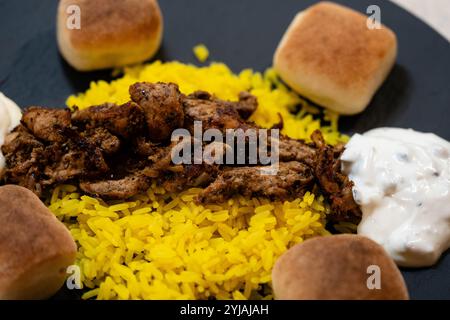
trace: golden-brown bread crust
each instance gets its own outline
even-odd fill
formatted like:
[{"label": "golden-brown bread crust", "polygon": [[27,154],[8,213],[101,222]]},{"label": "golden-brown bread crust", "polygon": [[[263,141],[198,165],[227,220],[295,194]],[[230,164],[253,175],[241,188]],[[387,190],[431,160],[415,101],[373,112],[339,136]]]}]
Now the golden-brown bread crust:
[{"label": "golden-brown bread crust", "polygon": [[74,4],[79,6],[82,14],[82,31],[69,33],[72,45],[79,49],[85,49],[103,47],[111,47],[144,42],[148,40],[148,34],[155,34],[162,24],[160,10],[158,4],[153,0],[113,0],[63,0],[62,3]]},{"label": "golden-brown bread crust", "polygon": [[59,289],[64,281],[66,274],[66,267],[74,262],[77,249],[75,243],[67,229],[31,191],[25,188],[13,185],[0,186],[0,299],[36,299],[49,297]]},{"label": "golden-brown bread crust", "polygon": [[[123,0],[119,1],[113,0],[60,0],[58,11],[58,41],[61,52],[68,62],[80,70],[90,70],[102,68],[119,66],[127,64],[141,62],[151,57],[158,49],[161,41],[163,25],[162,15],[157,0]],[[76,5],[80,7],[81,17],[81,29],[67,29],[66,24],[68,15],[66,10],[69,5]]]},{"label": "golden-brown bread crust", "polygon": [[[272,282],[276,299],[286,300],[320,299],[379,299],[383,300],[398,299],[403,300],[409,298],[406,286],[402,276],[394,262],[380,245],[365,237],[357,235],[336,235],[325,237],[319,237],[308,240],[291,248],[277,260],[272,273]],[[368,289],[367,280],[373,274],[366,269],[372,265],[379,266],[381,278],[381,289]]]},{"label": "golden-brown bread crust", "polygon": [[384,26],[380,29],[368,29],[367,24],[367,17],[359,12],[331,2],[320,2],[297,15],[280,43],[274,57],[274,66],[282,78],[297,91],[314,101],[332,109],[345,109],[347,102],[350,106],[348,108],[356,111],[344,112],[349,114],[359,112],[366,106],[391,69],[395,59],[397,49],[396,36],[391,30]]}]

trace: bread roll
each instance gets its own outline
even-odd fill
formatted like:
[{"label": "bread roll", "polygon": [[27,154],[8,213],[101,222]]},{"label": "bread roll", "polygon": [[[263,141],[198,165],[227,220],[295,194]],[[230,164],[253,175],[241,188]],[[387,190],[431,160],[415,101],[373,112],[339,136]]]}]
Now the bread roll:
[{"label": "bread roll", "polygon": [[[277,260],[272,273],[272,280],[275,298],[284,300],[303,300],[346,299],[350,300],[357,299],[379,299],[383,300],[396,299],[408,299],[408,294],[406,286],[401,274],[394,262],[380,245],[365,237],[356,235],[338,235],[334,236],[319,237],[308,240],[291,248]],[[371,286],[378,284],[368,277],[375,276],[374,266],[379,268],[379,289]],[[369,283],[372,289],[367,288]]]},{"label": "bread roll", "polygon": [[50,297],[62,286],[66,277],[66,268],[74,262],[77,249],[75,243],[66,227],[59,221],[30,190],[18,186],[9,185],[0,187],[0,299],[41,299]]},{"label": "bread roll", "polygon": [[[113,0],[60,0],[57,17],[57,36],[60,52],[69,64],[79,71],[85,71],[122,66],[142,62],[152,57],[159,48],[162,37],[163,23],[160,9],[156,0],[123,0],[119,1]],[[80,29],[72,29],[67,26],[67,21],[71,26],[75,12],[71,10],[73,5],[80,7]]]},{"label": "bread roll", "polygon": [[386,78],[395,62],[397,51],[397,42],[395,34],[384,25],[379,29],[368,29],[367,24],[367,16],[340,5],[329,2],[321,2],[297,14],[284,35],[274,55],[273,66],[280,76],[287,84],[299,93],[317,104],[343,114],[349,115],[359,113],[365,109],[378,89]]}]

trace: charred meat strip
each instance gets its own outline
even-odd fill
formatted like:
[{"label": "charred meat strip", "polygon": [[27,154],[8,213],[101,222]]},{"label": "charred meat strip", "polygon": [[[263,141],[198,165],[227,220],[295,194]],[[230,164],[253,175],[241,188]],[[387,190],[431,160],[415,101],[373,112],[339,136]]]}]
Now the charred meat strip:
[{"label": "charred meat strip", "polygon": [[31,107],[27,109],[22,118],[23,124],[38,138],[52,142],[61,141],[65,138],[61,135],[61,130],[69,126],[71,122],[71,114],[69,109],[49,109],[41,107]]},{"label": "charred meat strip", "polygon": [[245,91],[239,94],[239,99],[238,103],[234,103],[234,105],[239,114],[243,119],[247,120],[256,110],[258,105],[256,97]]},{"label": "charred meat strip", "polygon": [[162,175],[159,176],[158,181],[167,191],[172,192],[179,192],[187,188],[192,187],[202,187],[212,182],[215,178],[219,170],[216,166],[204,164],[187,164],[189,165],[177,166],[171,167],[170,170],[165,170]]},{"label": "charred meat strip", "polygon": [[80,188],[84,191],[88,193],[102,198],[109,199],[124,199],[129,198],[141,192],[146,191],[150,187],[151,183],[150,179],[144,175],[140,173],[136,173],[125,177],[121,179],[113,180],[85,181],[80,182]]},{"label": "charred meat strip", "polygon": [[339,158],[344,150],[343,146],[332,147],[326,144],[320,131],[315,131],[312,136],[312,139],[318,149],[314,169],[318,184],[322,192],[328,197],[331,207],[334,220],[358,221],[362,214],[361,210],[354,200],[352,192],[353,182],[350,181],[348,177],[341,172],[341,162]]},{"label": "charred meat strip", "polygon": [[237,107],[239,103],[228,102],[214,99],[208,94],[202,91],[200,91],[192,94],[183,100],[184,111],[186,116],[184,126],[193,133],[195,121],[202,121],[202,130],[214,129],[218,129],[224,132],[227,129],[238,129],[240,128],[245,130],[254,126],[246,121],[240,116]]},{"label": "charred meat strip", "polygon": [[154,84],[150,83],[141,82],[130,86],[129,90],[131,99],[142,107],[144,111],[151,140],[155,142],[161,142],[169,140],[173,131],[178,128],[182,127],[184,120],[184,112],[182,106],[182,96],[177,85],[171,83],[167,84],[163,83],[158,83]]},{"label": "charred meat strip", "polygon": [[[113,140],[112,136],[108,136],[108,140],[100,142],[88,141],[94,137],[92,135],[87,139],[73,129],[67,126],[57,130],[59,136],[58,141],[49,141],[48,134],[39,139],[23,125],[19,125],[13,132],[8,135],[2,149],[5,155],[7,168],[4,174],[4,180],[9,183],[14,183],[28,188],[40,196],[45,189],[59,183],[63,183],[75,178],[82,176],[88,177],[107,172],[109,167],[104,158],[103,150],[95,144],[101,145]],[[35,124],[49,117],[47,112],[35,113],[32,109]],[[54,132],[50,130],[40,131],[41,133],[45,132],[53,136]],[[27,118],[27,113],[23,116]],[[99,128],[99,132],[104,131]]]},{"label": "charred meat strip", "polygon": [[303,141],[292,139],[285,136],[281,136],[279,140],[279,155],[280,161],[298,161],[306,164],[313,167],[317,150],[312,145],[307,144]]},{"label": "charred meat strip", "polygon": [[205,91],[196,91],[188,96],[189,99],[192,99],[191,102],[195,103],[195,100],[211,101],[213,101],[217,106],[221,106],[226,108],[230,108],[237,111],[237,113],[242,119],[247,120],[256,110],[258,105],[256,97],[245,91],[239,94],[239,101],[235,102],[219,100],[220,99],[214,99],[212,95]]},{"label": "charred meat strip", "polygon": [[[227,129],[242,129],[244,133],[249,129],[255,130],[257,133],[260,128],[254,124],[245,120],[244,116],[247,117],[256,110],[257,104],[255,97],[245,92],[241,93],[239,102],[231,102],[214,99],[208,93],[201,91],[197,91],[187,97],[184,101],[186,120],[185,125],[192,134],[194,131],[194,121],[201,121],[203,131],[210,129],[217,129],[223,132]],[[297,161],[312,165],[314,161],[316,152],[315,147],[307,144],[303,141],[297,140],[281,135],[278,140],[279,152],[280,161]],[[269,135],[269,147],[273,138]]]},{"label": "charred meat strip", "polygon": [[76,126],[84,125],[87,129],[92,128],[103,127],[113,134],[126,139],[141,132],[144,127],[144,113],[140,106],[133,102],[129,102],[122,105],[119,105],[108,103],[101,105],[89,107],[90,108],[75,111],[72,115],[72,121]]},{"label": "charred meat strip", "polygon": [[222,202],[236,195],[241,195],[251,197],[262,197],[281,200],[290,199],[303,196],[305,192],[311,188],[314,183],[314,176],[312,170],[307,166],[299,162],[279,162],[279,168],[271,174],[268,172],[264,173],[264,170],[271,170],[266,166],[228,168],[219,174],[218,178],[205,189],[198,197],[198,202],[209,203]]},{"label": "charred meat strip", "polygon": [[120,139],[112,134],[106,129],[102,127],[96,127],[98,128],[89,129],[85,131],[80,133],[80,137],[84,138],[90,145],[94,145],[98,147],[107,154],[113,154],[119,151],[121,144]]},{"label": "charred meat strip", "polygon": [[50,147],[45,150],[50,153],[55,157],[55,161],[46,165],[43,172],[45,176],[41,181],[43,186],[51,185],[57,183],[63,183],[70,180],[83,175],[90,160],[87,153],[81,151],[71,150],[67,153],[61,153],[57,150],[53,150],[53,152],[49,152]]},{"label": "charred meat strip", "polygon": [[142,156],[146,156],[148,157],[155,154],[160,150],[161,146],[161,145],[157,143],[153,143],[150,139],[144,136],[139,136],[135,138],[133,142],[135,151],[138,155]]},{"label": "charred meat strip", "polygon": [[194,154],[191,153],[190,164],[174,164],[172,161],[172,157],[174,153],[178,152],[179,146],[176,141],[172,143],[172,144],[166,147],[160,147],[159,150],[149,157],[150,165],[145,169],[145,174],[150,177],[157,177],[157,180],[167,191],[172,192],[181,191],[184,189],[191,187],[200,187],[205,186],[212,182],[216,177],[219,171],[219,165],[213,163],[209,164],[203,161],[199,164],[195,164]]},{"label": "charred meat strip", "polygon": [[30,153],[32,149],[37,148],[43,148],[44,144],[37,139],[24,125],[21,124],[15,128],[14,131],[7,135],[5,138],[4,144],[2,148],[3,153],[7,156],[9,161],[8,166],[13,166],[18,164],[23,160],[21,157]]},{"label": "charred meat strip", "polygon": [[5,170],[3,179],[9,183],[16,183],[21,186],[26,187],[38,195],[42,193],[42,188],[38,180],[39,178],[42,166],[40,162],[46,159],[43,156],[45,147],[43,143],[39,141],[29,132],[25,126],[19,125],[14,131],[6,136],[4,145],[2,147],[2,152],[5,154],[7,170]]}]

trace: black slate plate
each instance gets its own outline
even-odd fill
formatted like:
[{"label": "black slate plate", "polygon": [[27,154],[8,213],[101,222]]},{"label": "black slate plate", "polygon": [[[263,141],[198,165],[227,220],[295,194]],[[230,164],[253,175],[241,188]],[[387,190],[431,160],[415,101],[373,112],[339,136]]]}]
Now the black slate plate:
[{"label": "black slate plate", "polygon": [[[418,19],[388,1],[372,0],[343,0],[339,2],[364,12],[370,4],[378,4],[381,9],[382,22],[392,28],[397,34],[399,42],[399,54],[397,63],[391,74],[366,111],[358,116],[341,118],[341,130],[348,133],[363,132],[374,127],[385,126],[410,127],[422,131],[432,131],[450,141],[450,118],[448,109],[450,101],[450,43]],[[164,43],[156,58],[196,63],[191,50],[196,43],[204,42],[212,52],[211,59],[225,62],[235,71],[250,67],[261,71],[270,66],[273,53],[280,38],[296,12],[316,2],[311,0],[244,0],[213,1],[209,0],[164,0],[160,2],[165,20]],[[55,39],[55,20],[57,0],[22,0],[16,1],[0,0],[0,90],[22,106],[39,105],[62,107],[67,96],[75,92],[84,91],[92,80],[110,79],[110,71],[87,73],[77,73],[59,57]],[[450,255],[446,254],[437,265],[432,268],[417,270],[402,270],[412,299],[450,299]],[[57,298],[78,297],[77,292],[60,292]]]}]

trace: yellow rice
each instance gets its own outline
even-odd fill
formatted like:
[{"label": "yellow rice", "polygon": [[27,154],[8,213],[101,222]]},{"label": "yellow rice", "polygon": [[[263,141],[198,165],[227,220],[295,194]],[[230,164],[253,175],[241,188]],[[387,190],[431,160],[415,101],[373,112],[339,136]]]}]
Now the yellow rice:
[{"label": "yellow rice", "polygon": [[79,247],[77,260],[82,272],[82,282],[88,288],[94,289],[85,293],[84,298],[111,299],[205,299],[212,297],[219,299],[233,299],[238,298],[253,299],[272,298],[269,285],[264,291],[261,285],[270,284],[272,267],[277,258],[288,248],[310,237],[329,234],[324,227],[327,210],[322,198],[308,192],[303,198],[288,202],[271,202],[266,199],[248,199],[237,197],[225,203],[205,206],[195,204],[193,198],[202,189],[190,189],[178,194],[169,194],[154,184],[147,193],[138,195],[126,202],[107,204],[97,199],[73,192],[74,186],[61,186],[56,188],[48,204],[56,216],[66,223]]},{"label": "yellow rice", "polygon": [[[327,208],[322,197],[309,192],[303,198],[288,202],[271,202],[265,199],[236,197],[225,203],[212,205],[196,205],[193,199],[202,189],[190,189],[178,194],[169,194],[161,187],[154,184],[146,193],[140,194],[125,202],[105,202],[82,194],[73,186],[65,185],[57,187],[47,201],[49,207],[59,219],[67,225],[78,245],[77,263],[81,268],[83,285],[89,289],[82,298],[111,299],[205,299],[213,297],[219,299],[271,299],[271,270],[277,258],[290,247],[311,237],[329,234],[325,227]],[[273,70],[269,69],[263,74],[247,69],[236,75],[223,63],[214,63],[205,67],[198,67],[177,62],[156,62],[150,64],[125,69],[122,77],[109,83],[104,81],[92,82],[87,92],[68,97],[67,106],[83,108],[106,102],[124,103],[129,100],[128,88],[133,82],[142,81],[156,82],[160,81],[177,83],[183,93],[190,93],[196,90],[207,90],[222,99],[236,100],[240,91],[248,90],[258,98],[259,107],[251,119],[261,126],[268,127],[279,122],[279,114],[283,117],[284,123],[283,133],[295,138],[308,140],[313,130],[320,129],[328,142],[333,144],[348,139],[337,131],[337,115],[330,113],[324,114],[328,124],[324,125],[311,114],[319,112],[307,104],[280,82]],[[296,114],[292,113],[299,105],[301,110]]]},{"label": "yellow rice", "polygon": [[193,52],[195,56],[198,60],[199,61],[203,63],[204,62],[208,59],[209,55],[209,51],[207,47],[203,44],[198,44],[193,48]]}]

